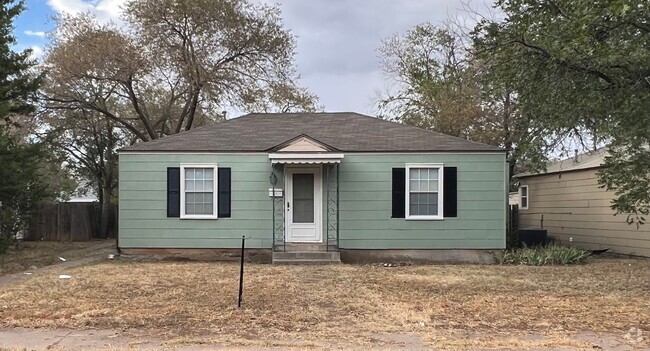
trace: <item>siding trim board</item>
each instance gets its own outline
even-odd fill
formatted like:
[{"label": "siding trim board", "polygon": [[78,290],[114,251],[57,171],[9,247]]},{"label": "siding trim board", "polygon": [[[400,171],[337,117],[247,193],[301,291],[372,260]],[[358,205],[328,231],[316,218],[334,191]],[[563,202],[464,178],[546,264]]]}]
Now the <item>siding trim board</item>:
[{"label": "siding trim board", "polygon": [[[264,151],[241,151],[237,150],[219,151],[203,151],[199,150],[191,152],[183,151],[167,151],[163,150],[155,151],[138,151],[118,150],[118,154],[141,155],[164,155],[168,154],[173,155],[244,155],[263,155],[268,156],[268,152]],[[358,155],[408,155],[417,154],[440,155],[459,154],[459,151],[403,151],[397,150],[375,151],[370,150],[366,151],[354,151],[338,150],[342,152]],[[505,155],[505,150],[503,151],[474,151],[462,152],[463,155]]]},{"label": "siding trim board", "polygon": [[533,174],[526,174],[516,175],[515,178],[520,179],[530,178],[534,177],[550,175],[558,175],[572,173],[577,173],[585,171],[597,170],[603,168],[602,164],[601,166],[597,166],[578,169],[574,169],[559,171],[553,171],[545,173]]}]

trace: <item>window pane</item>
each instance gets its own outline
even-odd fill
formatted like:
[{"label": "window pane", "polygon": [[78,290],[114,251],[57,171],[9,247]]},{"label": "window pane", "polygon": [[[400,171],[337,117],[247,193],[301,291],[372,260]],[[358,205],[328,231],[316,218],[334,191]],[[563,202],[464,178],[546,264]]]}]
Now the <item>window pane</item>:
[{"label": "window pane", "polygon": [[194,188],[194,183],[196,183],[192,180],[187,180],[186,178],[185,183],[185,190],[188,191],[192,191],[196,188]]},{"label": "window pane", "polygon": [[292,188],[293,192],[293,223],[314,223],[314,174],[308,173],[306,174],[293,174],[293,184]]},{"label": "window pane", "polygon": [[409,179],[411,180],[415,180],[419,179],[419,173],[420,169],[416,168],[411,168],[409,171]]},{"label": "window pane", "polygon": [[195,182],[195,190],[198,191],[202,191],[207,190],[204,187],[204,181],[199,179],[198,178]]},{"label": "window pane", "polygon": [[215,178],[213,177],[214,169],[212,168],[207,168],[205,169],[204,170],[204,179],[208,180],[212,180]]},{"label": "window pane", "polygon": [[409,200],[409,214],[417,216],[420,215],[438,215],[438,192],[435,193],[411,193]]},{"label": "window pane", "polygon": [[526,197],[528,193],[528,188],[526,187],[522,187],[521,190],[522,197]]},{"label": "window pane", "polygon": [[195,176],[195,169],[191,168],[186,168],[185,171],[185,179],[188,180],[194,180]]},{"label": "window pane", "polygon": [[212,179],[208,179],[203,181],[203,190],[210,191],[214,190],[213,189],[213,181]]},{"label": "window pane", "polygon": [[409,171],[409,187],[410,191],[429,191],[433,192],[438,191],[439,168],[410,168]]},{"label": "window pane", "polygon": [[528,198],[526,197],[522,197],[521,201],[521,205],[523,208],[527,208],[528,206]]},{"label": "window pane", "polygon": [[193,193],[186,193],[185,202],[185,214],[190,215],[213,215],[213,192],[195,192]]}]

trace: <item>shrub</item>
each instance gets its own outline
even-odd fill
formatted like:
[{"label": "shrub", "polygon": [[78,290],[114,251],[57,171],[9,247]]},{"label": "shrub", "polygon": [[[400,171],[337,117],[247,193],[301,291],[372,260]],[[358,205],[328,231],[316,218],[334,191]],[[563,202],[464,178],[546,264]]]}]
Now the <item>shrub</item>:
[{"label": "shrub", "polygon": [[505,251],[495,254],[495,258],[499,264],[528,265],[561,265],[576,264],[584,262],[591,254],[591,252],[574,247],[565,246],[555,243],[551,243],[544,246],[526,247],[509,251]]}]

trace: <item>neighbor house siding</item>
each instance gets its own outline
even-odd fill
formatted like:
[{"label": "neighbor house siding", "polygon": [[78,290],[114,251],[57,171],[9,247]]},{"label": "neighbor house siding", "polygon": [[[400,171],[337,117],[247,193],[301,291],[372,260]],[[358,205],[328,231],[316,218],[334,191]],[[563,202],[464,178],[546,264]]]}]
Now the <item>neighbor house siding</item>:
[{"label": "neighbor house siding", "polygon": [[[504,153],[455,154],[451,153],[359,154],[347,153],[340,166],[340,247],[346,249],[495,249],[505,247],[505,234],[507,191],[507,170]],[[233,248],[239,246],[242,234],[247,237],[247,246],[251,248],[272,248],[272,202],[268,195],[271,168],[267,154],[137,154],[121,153],[120,158],[120,232],[119,245],[124,248]],[[445,166],[457,167],[458,187],[458,217],[441,220],[409,220],[402,218],[391,218],[392,168],[405,167],[405,163],[441,163]],[[230,167],[232,171],[232,217],[213,220],[166,218],[166,167],[177,167],[182,163],[217,163],[219,167]]]},{"label": "neighbor house siding", "polygon": [[612,252],[644,256],[650,256],[650,227],[643,225],[639,226],[626,224],[627,215],[620,215],[614,216],[615,211],[610,208],[614,193],[606,191],[599,186],[595,169],[585,170],[520,178],[520,185],[528,185],[529,197],[529,206],[527,210],[521,209],[519,212],[520,228],[539,228],[541,224],[541,216],[543,215],[543,227],[549,231],[549,235],[560,240],[564,243],[569,243],[569,238],[573,238],[574,245],[589,249],[597,249],[610,248]]}]

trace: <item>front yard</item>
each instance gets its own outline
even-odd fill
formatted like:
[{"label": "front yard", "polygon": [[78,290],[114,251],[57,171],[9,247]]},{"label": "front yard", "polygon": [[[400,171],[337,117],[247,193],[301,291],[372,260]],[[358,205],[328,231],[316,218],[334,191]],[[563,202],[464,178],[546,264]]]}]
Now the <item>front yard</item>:
[{"label": "front yard", "polygon": [[649,260],[615,259],[593,259],[587,265],[543,267],[509,266],[410,266],[389,268],[374,266],[279,266],[250,264],[246,266],[243,309],[236,309],[238,265],[229,263],[129,262],[108,262],[69,270],[72,279],[58,279],[58,271],[0,288],[0,327],[150,330],[164,334],[171,344],[214,343],[242,346],[278,346],[303,348],[330,345],[397,348],[418,345],[446,349],[537,348],[592,349],[594,340],[601,336],[615,336],[625,343],[623,336],[632,326],[644,330],[643,338],[625,347],[648,347],[647,337],[650,330],[650,264]]}]

